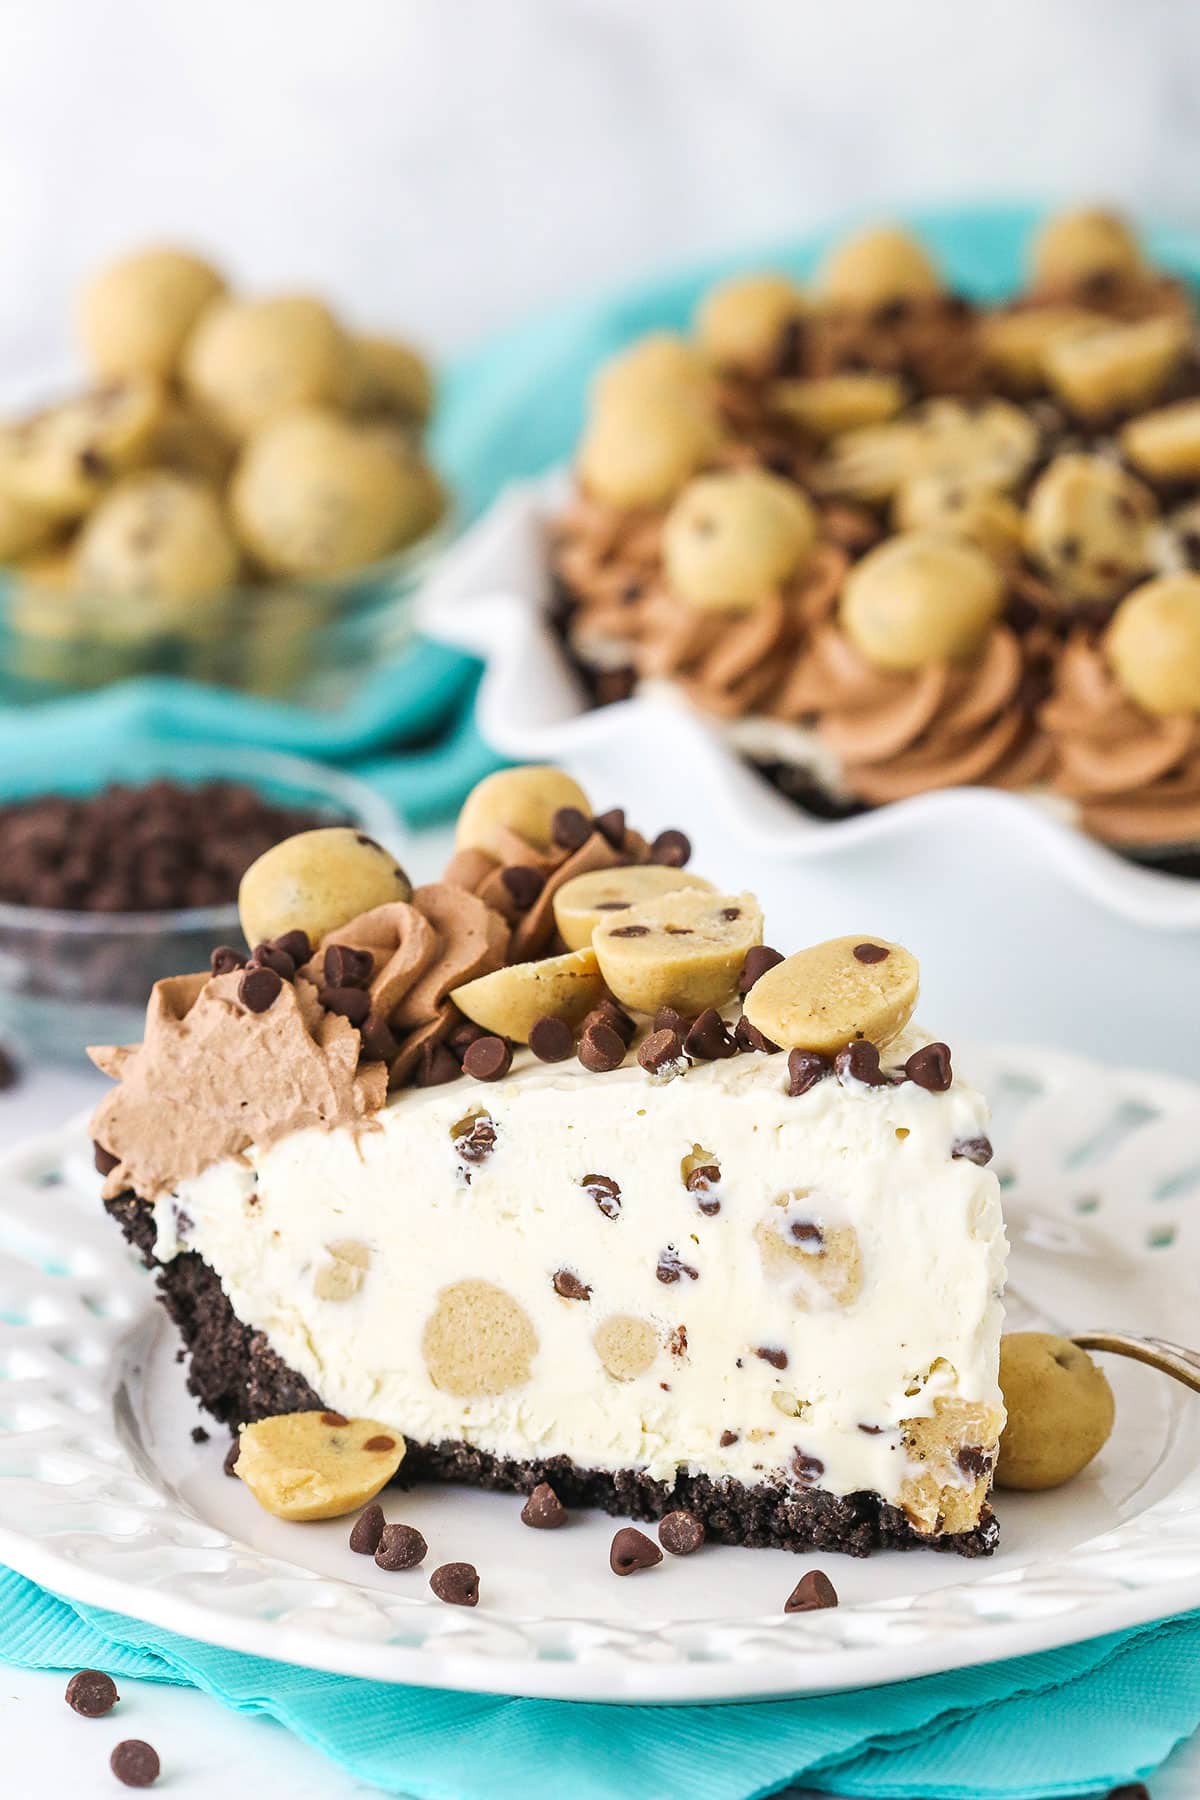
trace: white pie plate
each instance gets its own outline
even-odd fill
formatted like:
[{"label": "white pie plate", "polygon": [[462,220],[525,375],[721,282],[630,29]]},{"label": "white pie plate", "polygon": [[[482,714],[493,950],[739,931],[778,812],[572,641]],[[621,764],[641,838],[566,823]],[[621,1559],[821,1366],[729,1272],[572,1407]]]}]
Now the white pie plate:
[{"label": "white pie plate", "polygon": [[[621,1582],[606,1566],[614,1520],[581,1514],[554,1535],[523,1528],[516,1497],[434,1487],[384,1495],[388,1516],[417,1524],[430,1542],[425,1571],[389,1576],[347,1549],[348,1521],[288,1526],[261,1512],[246,1489],[223,1475],[224,1433],[196,1446],[190,1433],[202,1416],[186,1392],[174,1334],[152,1300],[152,1282],[101,1210],[80,1124],[9,1154],[0,1176],[0,1559],[59,1593],[240,1651],[377,1680],[555,1698],[634,1702],[732,1701],[866,1686],[1042,1650],[1200,1605],[1200,1401],[1150,1370],[1109,1358],[1119,1411],[1114,1439],[1082,1479],[1049,1496],[998,1495],[1003,1545],[990,1561],[921,1552],[821,1559],[842,1597],[839,1609],[785,1618],[781,1604],[813,1558],[712,1546]],[[1200,1089],[1179,1080],[1110,1070],[1055,1052],[987,1050],[962,1059],[995,1100],[994,1134],[1013,1244],[1009,1323],[1125,1327],[1186,1341],[1196,1335],[1194,1296],[1200,1244]],[[472,1612],[433,1599],[426,1573],[445,1560],[472,1560],[480,1570],[483,1602]]]}]

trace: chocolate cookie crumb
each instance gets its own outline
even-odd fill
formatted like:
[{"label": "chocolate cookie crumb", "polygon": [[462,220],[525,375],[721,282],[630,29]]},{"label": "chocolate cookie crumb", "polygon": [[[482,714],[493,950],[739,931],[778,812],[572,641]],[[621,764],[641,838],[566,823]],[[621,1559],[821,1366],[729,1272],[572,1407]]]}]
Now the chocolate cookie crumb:
[{"label": "chocolate cookie crumb", "polygon": [[543,1481],[535,1487],[524,1504],[520,1516],[522,1522],[532,1528],[542,1530],[558,1529],[566,1522],[566,1511],[553,1487]]},{"label": "chocolate cookie crumb", "polygon": [[739,1433],[727,1428],[722,1431],[718,1440],[719,1447],[723,1448],[727,1448],[739,1441]]},{"label": "chocolate cookie crumb", "polygon": [[95,1718],[106,1715],[119,1700],[119,1694],[111,1677],[106,1673],[91,1669],[85,1669],[74,1674],[68,1682],[65,1691],[66,1702],[74,1711],[84,1717]]},{"label": "chocolate cookie crumb", "polygon": [[205,1443],[209,1441],[209,1434],[206,1428],[202,1425],[197,1425],[191,1429],[191,1440],[197,1445]]},{"label": "chocolate cookie crumb", "polygon": [[[425,1558],[428,1546],[423,1534],[415,1528],[404,1524],[385,1524],[374,1552],[374,1559],[378,1567],[389,1572],[401,1572],[417,1567]],[[436,1580],[442,1570],[438,1570],[430,1583],[437,1593]],[[452,1568],[461,1568],[469,1565],[448,1565]]]},{"label": "chocolate cookie crumb", "polygon": [[632,1527],[626,1527],[617,1531],[612,1540],[610,1551],[610,1567],[615,1575],[627,1576],[663,1562],[663,1551],[644,1533]]},{"label": "chocolate cookie crumb", "polygon": [[115,1746],[110,1757],[110,1768],[118,1780],[127,1787],[142,1788],[151,1786],[159,1777],[161,1766],[158,1754],[151,1745],[142,1740],[132,1739],[122,1741]]},{"label": "chocolate cookie crumb", "polygon": [[356,1520],[349,1535],[349,1547],[355,1553],[374,1556],[385,1529],[385,1517],[381,1506],[376,1502],[368,1505]]},{"label": "chocolate cookie crumb", "polygon": [[463,1562],[444,1564],[434,1571],[430,1578],[430,1586],[436,1597],[448,1604],[475,1607],[479,1598],[479,1576],[473,1565]]},{"label": "chocolate cookie crumb", "polygon": [[838,1596],[832,1583],[822,1571],[812,1569],[802,1577],[784,1604],[784,1613],[795,1613],[832,1608],[838,1606]]},{"label": "chocolate cookie crumb", "polygon": [[686,1510],[676,1510],[666,1515],[660,1522],[658,1528],[658,1538],[663,1548],[673,1555],[682,1557],[693,1553],[704,1543],[705,1531],[703,1523],[697,1515]]}]

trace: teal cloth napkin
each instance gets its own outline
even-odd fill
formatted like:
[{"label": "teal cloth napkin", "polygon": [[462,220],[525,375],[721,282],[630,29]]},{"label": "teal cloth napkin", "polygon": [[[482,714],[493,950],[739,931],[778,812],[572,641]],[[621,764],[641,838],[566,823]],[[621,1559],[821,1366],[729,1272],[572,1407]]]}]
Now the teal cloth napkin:
[{"label": "teal cloth napkin", "polygon": [[65,1670],[94,1666],[120,1677],[196,1686],[239,1712],[271,1716],[366,1784],[417,1800],[526,1800],[533,1784],[578,1800],[753,1800],[796,1783],[831,1793],[887,1800],[1043,1800],[1103,1793],[1117,1783],[1145,1777],[1200,1724],[1200,1612],[1025,1659],[865,1691],[802,1700],[699,1707],[623,1707],[518,1699],[401,1687],[324,1674],[218,1649],[106,1611],[51,1596],[12,1571],[0,1571],[0,1659],[27,1667]]}]

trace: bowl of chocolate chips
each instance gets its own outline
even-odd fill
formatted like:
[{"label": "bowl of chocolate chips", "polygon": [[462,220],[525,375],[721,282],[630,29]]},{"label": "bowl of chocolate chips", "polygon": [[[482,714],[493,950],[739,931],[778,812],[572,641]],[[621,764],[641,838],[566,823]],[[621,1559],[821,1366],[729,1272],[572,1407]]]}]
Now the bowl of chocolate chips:
[{"label": "bowl of chocolate chips", "polygon": [[389,805],[353,776],[297,758],[238,747],[128,744],[85,759],[68,775],[35,755],[0,774],[0,1031],[46,1057],[81,1058],[87,1043],[133,1041],[141,1035],[148,992],[159,978],[206,966],[214,943],[243,948],[236,901],[241,875],[267,848],[301,831],[347,824],[395,849],[400,827]]}]

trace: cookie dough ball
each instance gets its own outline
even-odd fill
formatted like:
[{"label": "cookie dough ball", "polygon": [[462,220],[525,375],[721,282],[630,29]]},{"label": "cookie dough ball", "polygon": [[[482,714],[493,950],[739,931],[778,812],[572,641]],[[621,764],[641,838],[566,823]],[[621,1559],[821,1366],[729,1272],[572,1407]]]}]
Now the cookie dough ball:
[{"label": "cookie dough ball", "polygon": [[56,522],[53,517],[0,485],[0,563],[7,563],[26,556],[43,546],[55,534]]},{"label": "cookie dough ball", "polygon": [[447,493],[437,473],[426,459],[408,428],[396,422],[364,424],[363,434],[367,442],[381,446],[394,463],[399,479],[397,492],[398,508],[395,548],[399,549],[413,543],[432,529],[445,514],[448,504]]},{"label": "cookie dough ball", "polygon": [[420,427],[428,420],[433,407],[434,383],[430,367],[416,349],[404,341],[379,334],[358,334],[350,340],[351,378],[349,401],[351,411],[360,416],[398,419]]},{"label": "cookie dough ball", "polygon": [[211,422],[185,401],[172,398],[167,401],[148,450],[148,461],[157,467],[205,481],[218,488],[223,488],[231,472],[236,456],[236,449]]},{"label": "cookie dough ball", "polygon": [[79,299],[78,328],[87,361],[100,378],[114,378],[143,373],[166,379],[174,373],[183,345],[206,307],[224,291],[224,278],[211,264],[194,255],[177,249],[158,247],[128,255],[104,267],[85,284]]},{"label": "cookie dough ball", "polygon": [[1069,601],[1109,600],[1126,590],[1149,565],[1149,529],[1156,517],[1156,504],[1150,491],[1120,467],[1099,456],[1073,453],[1056,457],[1037,480],[1026,504],[1025,545],[1032,560],[1047,574]]},{"label": "cookie dough ball", "polygon": [[1099,209],[1079,209],[1055,215],[1039,230],[1031,250],[1031,271],[1035,287],[1050,290],[1072,289],[1099,277],[1124,278],[1143,273],[1144,265],[1138,241],[1125,221],[1113,213]]},{"label": "cookie dough ball", "polygon": [[580,446],[577,471],[584,490],[598,500],[621,509],[664,506],[716,451],[720,429],[712,402],[690,392],[660,390],[650,393],[622,394],[618,402],[608,395],[594,414]]},{"label": "cookie dough ball", "polygon": [[999,1379],[1008,1417],[1001,1435],[995,1482],[1001,1488],[1038,1491],[1060,1486],[1082,1471],[1101,1450],[1112,1432],[1115,1402],[1106,1378],[1087,1353],[1067,1339],[1033,1331],[1008,1334],[1001,1339]]},{"label": "cookie dough ball", "polygon": [[78,541],[78,569],[80,585],[101,594],[181,599],[214,593],[234,583],[239,569],[239,553],[214,492],[199,482],[164,471],[148,471],[128,478],[109,492],[86,523]]},{"label": "cookie dough ball", "polygon": [[341,404],[351,390],[352,357],[349,343],[329,309],[319,301],[304,295],[249,301],[226,300],[209,308],[184,347],[182,369],[185,388],[199,409],[230,439],[242,440],[289,409],[309,403]]},{"label": "cookie dough ball", "polygon": [[412,885],[389,852],[373,839],[351,827],[328,827],[293,835],[262,854],[243,875],[238,896],[240,922],[247,942],[252,946],[297,929],[305,931],[313,944],[360,914],[387,903],[411,901]]},{"label": "cookie dough ball", "polygon": [[662,331],[646,335],[601,365],[592,385],[592,402],[598,410],[628,402],[633,403],[659,395],[703,396],[708,390],[709,374],[702,357],[692,344],[676,333]]},{"label": "cookie dough ball", "polygon": [[381,439],[330,412],[306,408],[284,415],[260,431],[247,443],[229,491],[233,518],[240,539],[257,563],[271,574],[326,578],[371,564],[398,547],[410,516],[410,488],[397,458]]},{"label": "cookie dough ball", "polygon": [[934,263],[917,239],[909,232],[897,226],[883,225],[858,233],[828,253],[820,268],[816,282],[822,299],[835,306],[870,309],[892,301],[931,298],[943,292],[943,284]]},{"label": "cookie dough ball", "polygon": [[455,834],[455,849],[459,852],[475,849],[500,859],[511,853],[511,839],[514,835],[543,853],[552,847],[555,814],[563,810],[577,811],[591,819],[592,806],[581,786],[562,770],[550,765],[528,765],[499,770],[483,779],[471,790],[459,814]]},{"label": "cookie dough ball", "polygon": [[799,490],[779,477],[754,469],[737,469],[698,477],[688,484],[673,505],[664,525],[663,550],[666,575],[671,590],[690,604],[706,610],[738,612],[753,607],[771,591],[789,580],[809,558],[816,540],[817,522],[811,505]]},{"label": "cookie dough ball", "polygon": [[893,523],[898,531],[930,530],[964,538],[976,544],[998,563],[1010,562],[1020,552],[1024,525],[1020,509],[1007,497],[985,486],[976,488],[950,477],[933,474],[920,476],[905,483],[897,493],[893,507]]},{"label": "cookie dough ball", "polygon": [[1152,579],[1135,590],[1119,605],[1105,640],[1106,656],[1124,690],[1149,713],[1160,716],[1200,714],[1200,574],[1182,573]]},{"label": "cookie dough ball", "polygon": [[15,497],[61,521],[75,520],[85,514],[115,477],[142,464],[149,455],[164,411],[165,395],[160,382],[141,376],[101,388],[0,429],[0,485]]},{"label": "cookie dough ball", "polygon": [[1131,420],[1121,432],[1120,440],[1123,453],[1139,470],[1156,479],[1171,481],[1196,481],[1200,476],[1200,400],[1192,399],[1175,403]]},{"label": "cookie dough ball", "polygon": [[840,608],[842,626],[855,647],[877,668],[900,672],[915,670],[934,662],[971,660],[982,648],[1003,607],[1004,584],[996,564],[976,545],[934,532],[910,532],[891,539],[869,553],[852,569],[843,589]]},{"label": "cookie dough ball", "polygon": [[914,474],[934,474],[978,486],[1006,488],[1018,482],[1038,455],[1040,440],[1037,426],[1025,411],[1004,399],[990,399],[974,405],[950,397],[928,401],[910,416],[915,433],[913,448]]},{"label": "cookie dough ball", "polygon": [[1159,316],[1057,339],[1045,351],[1044,368],[1051,389],[1080,417],[1095,420],[1149,404],[1159,398],[1191,341],[1191,325],[1178,317]]},{"label": "cookie dough ball", "polygon": [[696,333],[704,353],[717,368],[756,377],[776,369],[788,344],[812,309],[809,300],[795,281],[781,273],[765,272],[736,277],[714,287],[702,300],[696,314]]}]

